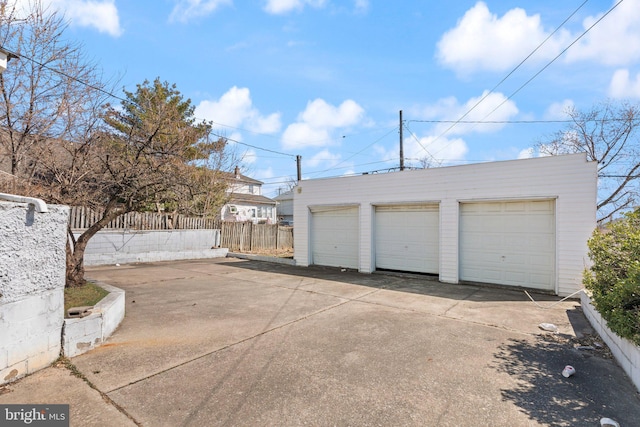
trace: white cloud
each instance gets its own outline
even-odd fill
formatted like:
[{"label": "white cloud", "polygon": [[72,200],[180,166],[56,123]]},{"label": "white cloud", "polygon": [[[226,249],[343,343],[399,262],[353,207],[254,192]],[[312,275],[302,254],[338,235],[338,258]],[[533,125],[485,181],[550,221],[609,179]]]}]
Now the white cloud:
[{"label": "white cloud", "polygon": [[[501,71],[509,68],[518,63],[542,41],[548,36],[541,23],[539,15],[528,16],[524,9],[518,8],[511,9],[501,17],[491,13],[485,3],[479,1],[459,20],[456,27],[446,32],[437,44],[437,57],[442,64],[464,74],[477,70]],[[545,49],[547,56],[557,50],[557,41],[566,37],[566,33],[548,42]]]},{"label": "white cloud", "polygon": [[310,159],[305,159],[305,166],[309,167],[314,168],[324,163],[327,167],[332,167],[339,163],[341,156],[340,154],[332,154],[329,150],[325,149],[313,155]]},{"label": "white cloud", "polygon": [[435,136],[426,136],[419,138],[419,143],[414,139],[405,139],[404,148],[405,157],[418,159],[425,158],[429,161],[433,161],[443,165],[450,164],[463,159],[468,151],[468,147],[465,141],[460,138],[449,139],[444,137],[438,138]]},{"label": "white cloud", "polygon": [[256,162],[257,160],[257,155],[256,151],[252,149],[247,149],[243,154],[241,159],[243,163],[248,164],[252,164]]},{"label": "white cloud", "polygon": [[571,99],[566,99],[561,102],[552,103],[546,110],[544,114],[544,120],[567,120],[567,112],[574,108],[574,103]]},{"label": "white cloud", "polygon": [[534,148],[530,147],[520,151],[517,157],[517,159],[524,159],[531,158],[535,157],[535,152]]},{"label": "white cloud", "polygon": [[355,9],[357,13],[364,13],[368,11],[370,3],[369,0],[355,0]]},{"label": "white cloud", "polygon": [[326,0],[267,0],[264,9],[267,13],[276,15],[280,14],[284,14],[288,13],[292,11],[301,10],[307,5],[316,8],[320,8],[325,6],[327,2]]},{"label": "white cloud", "polygon": [[219,8],[221,6],[233,4],[233,0],[178,0],[169,17],[169,21],[172,22],[178,21],[179,22],[185,23],[192,19],[209,15]]},{"label": "white cloud", "polygon": [[262,180],[273,178],[275,175],[272,167],[267,167],[269,168],[256,170],[252,175],[255,179]]},{"label": "white cloud", "polygon": [[[607,16],[590,30],[577,44],[567,51],[567,60],[571,62],[581,60],[591,60],[601,64],[619,66],[637,62],[640,57],[640,17],[640,0],[625,0]],[[602,14],[595,16],[590,16],[583,21],[583,30],[589,28]],[[619,2],[615,0],[610,2],[611,6]]]},{"label": "white cloud", "polygon": [[[429,130],[422,132],[418,132],[418,136],[405,139],[405,157],[413,160],[418,159],[425,159],[429,162],[437,165],[454,163],[463,160],[468,150],[465,140],[456,136],[466,135],[472,133],[482,133],[495,132],[505,127],[506,123],[491,123],[487,124],[475,123],[459,123],[454,125],[454,121],[459,120],[465,113],[469,112],[461,121],[475,122],[486,121],[502,122],[512,120],[519,112],[515,103],[500,93],[490,93],[485,90],[481,96],[471,98],[462,104],[454,97],[443,98],[430,105],[418,107],[411,114],[424,120],[445,121],[447,123],[437,123]],[[390,158],[397,158],[395,151]]]},{"label": "white cloud", "polygon": [[628,69],[619,69],[614,74],[611,80],[609,88],[609,95],[613,98],[640,98],[640,73],[636,74],[635,79],[631,78],[630,73]]},{"label": "white cloud", "polygon": [[[442,65],[464,75],[477,71],[506,71],[518,64],[550,34],[545,28],[539,15],[528,15],[524,9],[513,8],[500,17],[492,13],[484,2],[478,2],[464,14],[455,27],[444,33],[438,43],[436,56]],[[640,61],[640,28],[637,24],[640,20],[640,0],[626,0],[600,22],[565,53],[562,59],[565,63],[584,61],[606,65],[626,65]],[[584,18],[581,28],[575,31],[561,30],[548,40],[543,46],[529,61],[547,62],[557,55],[603,15]]]},{"label": "white cloud", "polygon": [[[115,4],[115,0],[43,0],[43,5],[51,7],[63,13],[65,17],[72,26],[85,27],[93,28],[102,33],[108,34],[114,37],[119,36],[124,32],[120,25],[118,10]],[[30,9],[30,0],[17,0],[11,4],[16,5],[18,11],[25,13]]]},{"label": "white cloud", "polygon": [[[439,166],[453,164],[463,160],[468,151],[468,147],[465,141],[461,138],[451,138],[441,137],[439,138],[435,135],[427,135],[420,137],[408,137],[403,140],[403,151],[405,159],[411,164],[416,165],[423,159],[429,164],[433,166]],[[398,162],[399,150],[397,143],[389,149],[379,146],[374,146],[373,151],[380,156],[381,160],[389,163],[396,167]]]},{"label": "white cloud", "polygon": [[[463,104],[459,103],[455,97],[444,98],[431,105],[421,107],[414,113],[422,119],[427,120],[435,120],[456,121],[469,111],[471,111],[461,121],[508,121],[518,114],[519,110],[513,101],[508,99],[501,93],[490,93],[486,91],[481,95],[470,99]],[[435,126],[433,133],[440,134],[446,131],[448,135],[460,135],[475,132],[479,133],[494,132],[501,129],[506,125],[500,123],[488,124],[459,123],[452,127],[453,123],[441,123]]]},{"label": "white cloud", "polygon": [[336,108],[320,98],[308,103],[306,109],[298,115],[297,122],[290,125],[286,128],[282,138],[283,146],[288,149],[304,147],[321,147],[333,144],[330,133],[337,129],[350,127],[358,124],[362,122],[364,118],[364,109],[352,100],[346,100]]},{"label": "white cloud", "polygon": [[235,127],[244,127],[253,132],[271,134],[276,133],[281,129],[280,113],[275,113],[265,116],[260,113],[253,105],[248,88],[239,88],[235,86],[230,89],[217,100],[203,100],[197,105],[194,116],[209,120],[224,126]]}]

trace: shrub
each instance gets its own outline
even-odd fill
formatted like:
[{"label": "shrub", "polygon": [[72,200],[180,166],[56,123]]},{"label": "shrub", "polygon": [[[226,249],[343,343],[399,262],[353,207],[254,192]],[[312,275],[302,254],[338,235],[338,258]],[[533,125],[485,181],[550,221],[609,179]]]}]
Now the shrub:
[{"label": "shrub", "polygon": [[588,243],[589,249],[589,256],[594,264],[584,272],[584,286],[591,291],[593,305],[607,322],[610,329],[620,336],[628,339],[640,346],[640,208],[634,212],[626,214],[624,218],[609,224],[604,230],[596,229]]}]

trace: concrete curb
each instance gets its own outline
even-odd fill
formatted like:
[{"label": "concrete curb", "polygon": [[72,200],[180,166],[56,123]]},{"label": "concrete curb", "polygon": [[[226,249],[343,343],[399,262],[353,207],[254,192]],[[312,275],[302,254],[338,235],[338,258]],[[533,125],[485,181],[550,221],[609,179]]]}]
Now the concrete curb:
[{"label": "concrete curb", "polygon": [[638,390],[640,392],[640,348],[630,341],[620,337],[609,329],[606,322],[592,304],[589,295],[583,291],[580,294],[582,308],[585,315],[595,330],[609,347],[619,365],[621,366]]},{"label": "concrete curb", "polygon": [[95,305],[90,316],[79,318],[64,319],[62,334],[62,338],[63,354],[67,357],[72,357],[80,355],[99,346],[108,338],[112,335],[124,318],[125,314],[125,291],[110,285],[101,282],[93,281],[99,286],[108,291],[109,295]]},{"label": "concrete curb", "polygon": [[230,257],[249,260],[269,262],[289,265],[293,266],[297,265],[294,259],[286,258],[281,258],[261,255],[249,254],[242,253],[228,252],[226,257]]}]

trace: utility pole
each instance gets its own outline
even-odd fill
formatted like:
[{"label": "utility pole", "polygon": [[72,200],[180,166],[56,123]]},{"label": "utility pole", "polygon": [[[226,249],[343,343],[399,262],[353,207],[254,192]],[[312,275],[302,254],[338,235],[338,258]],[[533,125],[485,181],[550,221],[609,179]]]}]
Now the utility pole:
[{"label": "utility pole", "polygon": [[297,181],[300,182],[302,178],[301,177],[301,155],[296,155],[297,169]]},{"label": "utility pole", "polygon": [[403,113],[401,109],[399,112],[399,141],[400,153],[399,151],[400,159],[400,171],[404,171],[404,162],[403,141]]}]

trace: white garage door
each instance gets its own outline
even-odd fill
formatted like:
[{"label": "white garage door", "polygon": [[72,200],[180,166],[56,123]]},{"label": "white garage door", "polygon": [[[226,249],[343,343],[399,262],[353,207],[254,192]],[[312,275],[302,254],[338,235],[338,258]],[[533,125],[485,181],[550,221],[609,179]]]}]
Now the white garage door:
[{"label": "white garage door", "polygon": [[426,205],[424,206],[401,206],[377,207],[375,217],[375,258],[376,268],[405,271],[437,274],[439,270],[439,210],[438,205]]},{"label": "white garage door", "polygon": [[484,203],[463,203],[460,208],[460,278],[464,280],[526,287],[549,290],[555,290],[555,204],[553,200],[537,201],[498,202]]},{"label": "white garage door", "polygon": [[326,208],[312,212],[311,238],[312,258],[312,264],[357,269],[359,265],[359,230],[358,207],[344,207],[342,208]]}]

